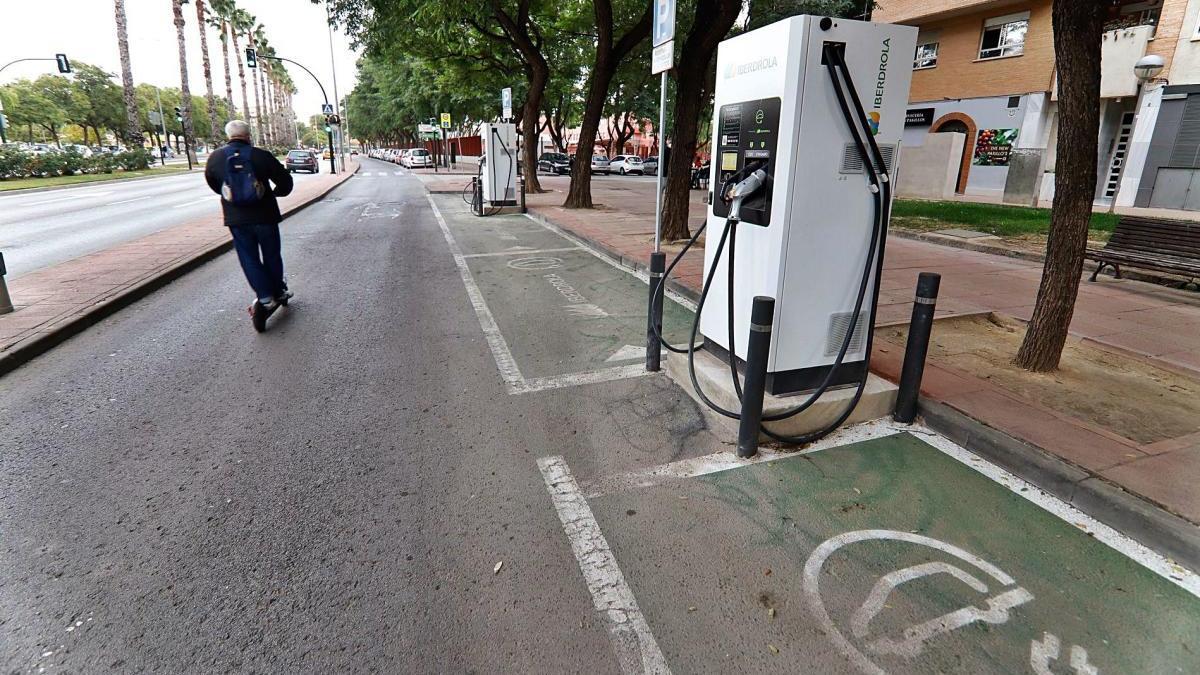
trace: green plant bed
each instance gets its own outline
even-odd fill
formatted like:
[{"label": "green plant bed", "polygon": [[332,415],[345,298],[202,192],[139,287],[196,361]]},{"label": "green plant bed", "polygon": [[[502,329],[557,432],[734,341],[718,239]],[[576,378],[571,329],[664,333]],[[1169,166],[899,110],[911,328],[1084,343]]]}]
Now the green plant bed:
[{"label": "green plant bed", "polygon": [[130,179],[144,177],[172,175],[189,171],[185,167],[170,167],[137,171],[116,171],[112,173],[67,175],[37,178],[27,178],[0,180],[0,192],[13,190],[78,184]]},{"label": "green plant bed", "polygon": [[[900,227],[922,230],[937,230],[953,228],[969,229],[1003,237],[1048,233],[1051,214],[1051,209],[951,201],[900,200],[896,199],[892,211],[892,223]],[[1102,212],[1093,212],[1089,229],[1094,232],[1112,232],[1120,215]]]}]

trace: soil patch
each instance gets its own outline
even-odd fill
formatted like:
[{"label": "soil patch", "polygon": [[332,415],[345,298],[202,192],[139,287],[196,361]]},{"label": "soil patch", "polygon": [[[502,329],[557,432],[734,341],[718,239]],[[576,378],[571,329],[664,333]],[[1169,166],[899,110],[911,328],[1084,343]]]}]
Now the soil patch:
[{"label": "soil patch", "polygon": [[[1058,372],[1045,374],[1028,372],[1015,366],[1011,362],[1025,333],[1025,325],[1007,317],[991,314],[937,320],[934,326],[928,360],[988,380],[1005,390],[1055,411],[1089,423],[1141,444],[1151,443],[1200,431],[1200,381],[1156,366],[1135,357],[1116,354],[1076,341],[1068,341]],[[877,329],[877,337],[902,346],[907,340],[907,329],[905,325]]]}]

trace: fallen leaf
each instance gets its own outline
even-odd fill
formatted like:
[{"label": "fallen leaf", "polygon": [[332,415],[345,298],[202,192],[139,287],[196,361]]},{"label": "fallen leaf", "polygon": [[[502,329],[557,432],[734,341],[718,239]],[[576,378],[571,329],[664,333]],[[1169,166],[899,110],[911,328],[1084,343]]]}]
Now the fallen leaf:
[{"label": "fallen leaf", "polygon": [[493,570],[494,574],[498,574],[504,564],[503,561],[501,561],[496,563]]},{"label": "fallen leaf", "polygon": [[776,614],[776,612],[775,608],[769,608],[768,611],[769,618],[774,619]]},{"label": "fallen leaf", "polygon": [[767,644],[768,648],[772,654],[779,654],[779,649],[773,645],[771,644]]},{"label": "fallen leaf", "polygon": [[769,568],[767,568],[764,572],[765,577],[766,576],[770,576],[772,574],[772,570]]}]

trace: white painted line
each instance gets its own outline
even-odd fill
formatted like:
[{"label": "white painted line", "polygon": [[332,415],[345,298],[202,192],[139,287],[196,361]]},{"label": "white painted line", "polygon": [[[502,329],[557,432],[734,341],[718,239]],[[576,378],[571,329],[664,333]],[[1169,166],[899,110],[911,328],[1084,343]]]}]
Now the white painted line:
[{"label": "white painted line", "polygon": [[403,172],[399,171],[395,171],[394,170],[393,175],[399,176],[404,175]]},{"label": "white painted line", "polygon": [[501,376],[508,388],[510,394],[520,393],[525,381],[513,356],[469,269],[461,250],[430,193],[426,196],[450,250],[496,364]]},{"label": "white painted line", "polygon": [[67,200],[82,199],[92,197],[99,197],[111,194],[111,191],[107,191],[103,192],[97,192],[82,194],[75,194],[63,195],[52,199],[29,203],[25,206],[34,206],[48,204]]},{"label": "white painted line", "polygon": [[530,255],[548,253],[565,252],[581,250],[579,246],[557,248],[516,250],[469,254],[464,255],[464,258],[475,258],[494,257],[518,255],[526,254]]},{"label": "white painted line", "polygon": [[[633,276],[645,283],[649,284],[649,275],[645,272],[631,268],[603,252],[597,250],[584,240],[557,226],[539,219],[527,213],[523,215],[540,226],[572,242],[592,255],[612,266]],[[669,299],[695,313],[696,305],[692,300],[668,288],[664,292]]]},{"label": "white painted line", "polygon": [[642,673],[670,674],[670,670],[632,591],[621,572],[616,559],[564,459],[560,456],[538,458],[538,464],[555,508],[593,600],[594,606],[605,622],[621,669],[625,674]]},{"label": "white painted line", "polygon": [[545,390],[585,385],[639,377],[650,374],[645,368],[643,364],[636,364],[554,376],[529,379],[522,384],[520,393],[531,393]]},{"label": "white painted line", "polygon": [[631,489],[650,487],[672,481],[710,474],[754,464],[810,454],[835,447],[903,433],[913,434],[936,449],[1081,530],[1130,559],[1196,596],[1200,598],[1200,576],[1063,501],[921,425],[907,426],[884,420],[883,419],[843,428],[799,451],[783,452],[762,448],[754,458],[740,459],[732,452],[722,452],[600,478],[585,483],[586,497],[591,498]]},{"label": "white painted line", "polygon": [[208,197],[196,200],[172,206],[175,208],[182,208],[199,204],[204,203],[211,203],[215,201],[214,197]]},{"label": "white painted line", "polygon": [[144,200],[151,199],[153,196],[145,196],[141,197],[124,200],[114,202],[110,202],[107,206],[111,206],[125,204]]}]

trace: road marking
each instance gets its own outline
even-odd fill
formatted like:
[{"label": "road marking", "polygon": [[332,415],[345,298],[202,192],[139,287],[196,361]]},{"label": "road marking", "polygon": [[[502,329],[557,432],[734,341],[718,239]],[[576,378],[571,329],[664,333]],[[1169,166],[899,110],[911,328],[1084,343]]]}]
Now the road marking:
[{"label": "road marking", "polygon": [[560,455],[538,458],[538,463],[552,501],[592,598],[595,609],[604,618],[621,670],[625,673],[654,673],[669,674],[670,670],[632,591],[625,579],[614,555],[565,461]]},{"label": "road marking", "polygon": [[512,250],[484,253],[466,254],[462,257],[470,259],[473,258],[496,257],[518,255],[533,255],[551,253],[567,252],[580,250],[580,247],[574,246],[570,247],[539,249],[532,249],[520,247],[525,250]]},{"label": "road marking", "polygon": [[[573,243],[579,248],[619,270],[631,275],[645,283],[649,284],[649,277],[646,272],[632,268],[603,252],[597,250],[586,241],[548,222],[542,220],[526,212],[524,216],[545,229],[552,232]],[[667,287],[665,294],[671,300],[693,312],[696,312],[696,305],[693,301]]]},{"label": "road marking", "polygon": [[114,202],[110,202],[107,206],[111,206],[125,204],[144,200],[153,198],[151,196],[145,196],[141,197],[124,200]]},{"label": "road marking", "polygon": [[755,464],[811,454],[831,448],[889,436],[899,433],[910,433],[946,455],[967,466],[1065,522],[1069,523],[1133,561],[1200,599],[1200,575],[1176,564],[1168,558],[1092,517],[1067,503],[919,424],[909,426],[881,419],[839,429],[832,434],[797,451],[785,452],[764,448],[753,458],[739,460],[734,453],[725,451],[603,477],[584,482],[585,496],[590,499],[612,493],[655,486],[669,482],[706,475]]},{"label": "road marking", "polygon": [[[846,546],[857,543],[876,540],[897,541],[931,548],[955,557],[988,574],[1002,586],[1015,586],[1015,580],[994,565],[965,550],[946,542],[918,534],[888,530],[859,530],[836,535],[819,545],[808,558],[803,571],[803,588],[810,609],[825,633],[860,671],[877,675],[886,673],[848,640],[836,626],[821,599],[819,585],[824,564],[833,553]],[[969,606],[904,630],[903,641],[898,642],[890,638],[881,638],[865,646],[879,654],[893,654],[911,658],[920,654],[927,640],[977,622],[994,625],[1006,623],[1010,616],[1010,609],[1033,600],[1033,595],[1019,585],[987,600],[987,610]],[[980,593],[988,591],[987,585],[958,567],[943,563],[926,563],[890,573],[881,578],[851,619],[852,633],[861,639],[867,635],[870,621],[885,605],[891,591],[905,582],[947,570]]]},{"label": "road marking", "polygon": [[393,175],[399,176],[404,175],[402,172],[397,170],[393,172]]},{"label": "road marking", "polygon": [[645,346],[629,345],[624,345],[606,359],[606,362],[615,362],[632,360],[637,359],[644,359],[647,351]]},{"label": "road marking", "polygon": [[105,196],[112,193],[109,191],[105,191],[103,192],[96,192],[81,194],[63,195],[54,199],[45,200],[26,204],[26,206],[34,206],[48,204],[66,200],[82,199],[92,197],[96,197]]},{"label": "road marking", "polygon": [[510,395],[533,393],[546,390],[598,383],[643,376],[649,373],[640,365],[614,367],[527,380],[521,373],[516,361],[467,264],[466,259],[431,194],[427,193],[426,197],[450,250],[498,369]]},{"label": "road marking", "polygon": [[426,197],[432,208],[437,223],[447,243],[489,346],[498,369],[511,394],[519,393],[525,381],[511,352],[470,271],[462,252],[431,195],[427,193]]},{"label": "road marking", "polygon": [[196,200],[172,206],[175,208],[182,208],[199,204],[204,203],[209,203],[213,201],[213,197],[208,197]]}]

